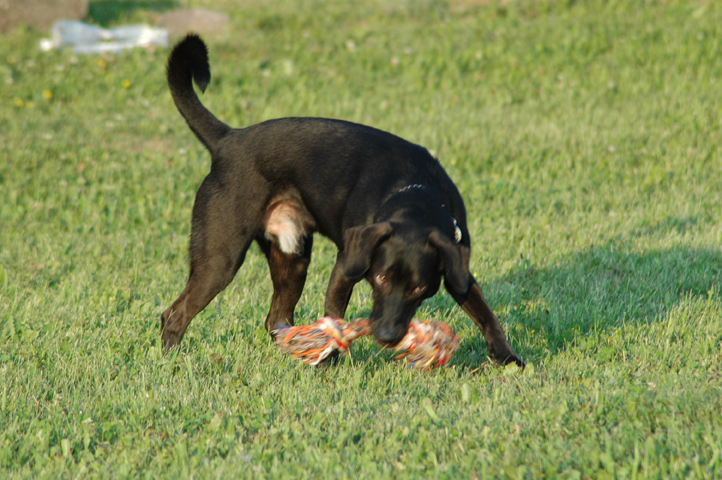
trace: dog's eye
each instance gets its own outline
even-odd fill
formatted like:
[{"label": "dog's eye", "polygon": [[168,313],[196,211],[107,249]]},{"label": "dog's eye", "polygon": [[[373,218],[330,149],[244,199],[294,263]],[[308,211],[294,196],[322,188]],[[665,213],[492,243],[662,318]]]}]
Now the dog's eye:
[{"label": "dog's eye", "polygon": [[387,284],[387,280],[385,276],[380,274],[375,277],[376,282],[378,285],[383,287],[384,286]]},{"label": "dog's eye", "polygon": [[422,293],[427,289],[426,285],[420,285],[413,290],[412,295],[418,295]]}]

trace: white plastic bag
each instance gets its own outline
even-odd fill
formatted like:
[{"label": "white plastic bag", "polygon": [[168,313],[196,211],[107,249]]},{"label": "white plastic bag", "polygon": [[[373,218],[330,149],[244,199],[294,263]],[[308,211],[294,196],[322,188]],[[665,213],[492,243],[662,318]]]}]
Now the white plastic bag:
[{"label": "white plastic bag", "polygon": [[78,21],[70,20],[59,20],[52,27],[52,38],[40,40],[40,48],[45,51],[55,48],[61,48],[67,46],[71,46],[74,53],[84,53],[117,52],[140,46],[156,45],[157,46],[168,46],[168,33],[166,29],[152,27],[145,25],[138,25],[124,26],[111,29],[106,29]]}]

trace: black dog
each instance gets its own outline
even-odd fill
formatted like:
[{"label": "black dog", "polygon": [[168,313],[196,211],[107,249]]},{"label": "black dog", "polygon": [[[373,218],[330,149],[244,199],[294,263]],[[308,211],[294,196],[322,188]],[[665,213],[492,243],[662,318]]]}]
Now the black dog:
[{"label": "black dog", "polygon": [[268,259],[274,291],[265,326],[268,331],[293,323],[294,310],[304,286],[315,231],[331,239],[339,249],[326,294],[325,315],[343,318],[355,283],[364,278],[372,285],[374,303],[370,318],[375,339],[384,346],[394,346],[402,339],[418,306],[438,291],[443,274],[446,289],[482,330],[492,357],[499,362],[523,364],[509,346],[502,329],[469,270],[470,239],[467,228],[465,208],[459,192],[441,166],[425,149],[388,133],[350,122],[317,118],[287,118],[268,121],[243,129],[233,129],[220,121],[202,105],[192,86],[193,79],[203,92],[211,79],[206,46],[200,37],[190,34],[175,47],[168,60],[167,78],[175,104],[193,132],[212,154],[211,170],[198,190],[193,210],[190,249],[190,276],[184,291],[162,315],[162,339],[166,349],[178,345],[193,317],[230,283],[243,261],[252,240],[257,242]]}]

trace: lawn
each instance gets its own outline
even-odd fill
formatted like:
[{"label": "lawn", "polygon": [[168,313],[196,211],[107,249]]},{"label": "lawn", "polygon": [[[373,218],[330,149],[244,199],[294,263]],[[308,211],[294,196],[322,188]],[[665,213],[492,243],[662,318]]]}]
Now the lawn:
[{"label": "lawn", "polygon": [[[165,355],[160,347],[159,316],[185,286],[190,213],[196,189],[209,169],[209,157],[174,107],[163,76],[168,49],[136,50],[125,54],[80,56],[67,51],[40,52],[36,44],[47,33],[24,29],[0,37],[0,477],[7,478],[594,478],[722,478],[722,7],[713,1],[568,0],[564,1],[357,1],[283,0],[147,2],[91,1],[90,18],[104,27],[153,20],[161,10],[190,5],[228,12],[230,29],[208,38],[213,79],[202,100],[218,117],[236,127],[284,116],[328,116],[371,125],[428,147],[447,170],[465,199],[473,241],[471,267],[517,352],[530,366],[524,371],[491,364],[482,335],[444,290],[424,304],[417,317],[448,322],[463,340],[450,366],[428,373],[413,371],[368,339],[359,340],[337,366],[312,368],[280,353],[262,328],[272,292],[266,261],[254,245],[234,282],[193,321],[180,349]],[[319,237],[296,321],[307,324],[319,318],[336,248]],[[370,287],[358,285],[350,304],[349,319],[370,312]]]}]

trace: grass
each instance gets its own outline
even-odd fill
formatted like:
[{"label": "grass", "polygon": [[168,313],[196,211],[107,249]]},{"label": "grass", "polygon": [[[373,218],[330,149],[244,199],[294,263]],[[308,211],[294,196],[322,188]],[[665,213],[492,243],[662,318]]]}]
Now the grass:
[{"label": "grass", "polygon": [[[76,56],[68,51],[42,53],[36,48],[41,32],[22,29],[0,38],[0,476],[7,478],[190,477],[333,478],[722,478],[722,116],[722,9],[713,1],[509,1],[334,2],[247,1],[192,2],[197,6],[227,11],[233,27],[210,42],[213,79],[202,101],[226,122],[239,127],[279,116],[328,116],[374,125],[432,149],[465,196],[473,239],[472,267],[516,350],[532,367],[523,372],[489,364],[482,336],[444,291],[427,302],[418,317],[448,321],[463,340],[450,367],[426,374],[408,370],[369,340],[360,340],[336,368],[310,368],[280,354],[262,329],[272,290],[266,266],[255,246],[234,282],[193,321],[180,351],[164,356],[159,346],[159,316],[185,286],[190,212],[195,192],[209,166],[208,156],[174,108],[164,81],[165,49],[137,50],[122,55]],[[335,251],[329,241],[319,240],[297,316],[305,324],[319,317]],[[189,3],[113,2],[91,2],[91,16],[104,25],[151,21],[159,10]],[[370,310],[369,287],[359,286],[352,300],[349,318]]]}]

